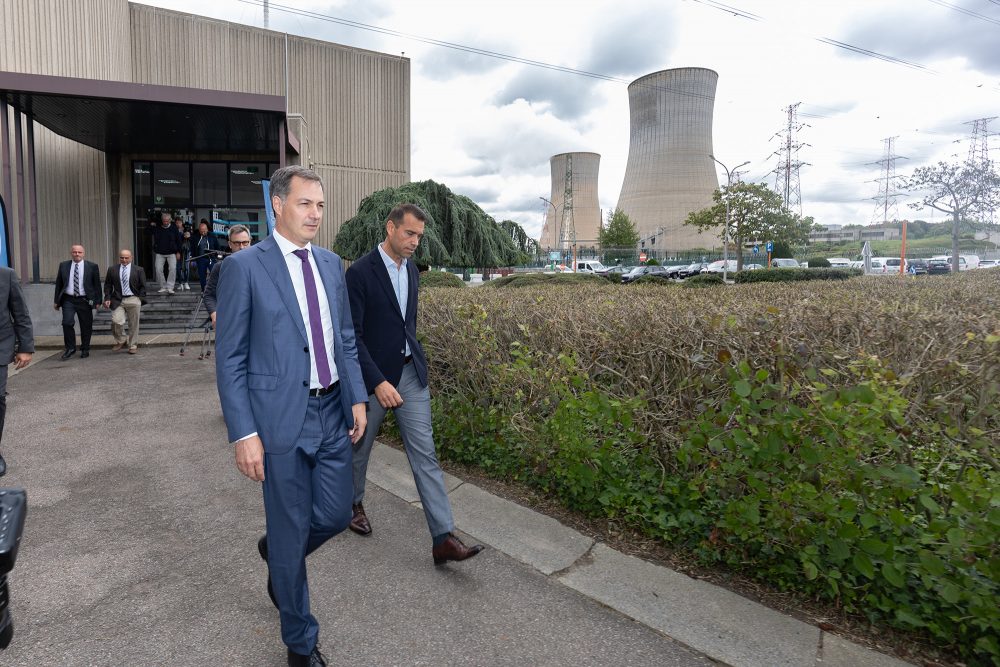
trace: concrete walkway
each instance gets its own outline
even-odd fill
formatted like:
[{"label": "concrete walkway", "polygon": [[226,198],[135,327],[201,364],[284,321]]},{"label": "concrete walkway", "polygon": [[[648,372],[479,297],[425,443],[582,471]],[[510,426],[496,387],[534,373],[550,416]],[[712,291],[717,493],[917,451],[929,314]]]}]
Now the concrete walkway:
[{"label": "concrete walkway", "polygon": [[[215,390],[214,362],[176,354],[183,336],[163,336],[134,356],[95,347],[90,358],[58,361],[59,350],[40,351],[30,367],[11,376],[4,450],[10,469],[2,484],[28,489],[28,523],[18,563],[10,578],[15,641],[0,657],[2,665],[284,665],[277,616],[264,591],[266,571],[254,545],[264,526],[260,490],[235,470]],[[457,524],[465,539],[489,545],[487,551],[471,561],[435,568],[430,558],[430,541],[404,454],[378,444],[370,468],[367,507],[375,532],[369,539],[344,532],[309,559],[313,611],[321,623],[321,642],[333,665],[809,665],[886,666],[907,664],[871,651],[714,586],[618,552],[548,518],[453,477],[447,478]]]}]

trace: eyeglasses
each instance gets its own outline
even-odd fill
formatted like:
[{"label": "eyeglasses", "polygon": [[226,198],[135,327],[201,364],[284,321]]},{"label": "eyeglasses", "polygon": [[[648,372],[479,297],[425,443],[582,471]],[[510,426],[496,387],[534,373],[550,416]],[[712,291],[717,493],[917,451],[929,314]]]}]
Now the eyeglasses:
[{"label": "eyeglasses", "polygon": [[252,241],[249,240],[245,241],[240,241],[230,240],[229,243],[236,246],[245,247],[251,245]]}]

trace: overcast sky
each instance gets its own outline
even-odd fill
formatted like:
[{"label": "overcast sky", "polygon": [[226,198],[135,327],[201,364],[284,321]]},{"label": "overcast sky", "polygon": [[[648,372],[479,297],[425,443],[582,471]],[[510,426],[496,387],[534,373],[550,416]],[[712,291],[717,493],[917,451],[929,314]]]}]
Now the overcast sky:
[{"label": "overcast sky", "polygon": [[[968,156],[973,119],[1000,116],[1000,0],[507,0],[501,1],[455,0],[283,0],[270,3],[270,29],[396,54],[412,59],[412,179],[434,179],[473,199],[498,220],[513,218],[536,238],[540,233],[545,206],[537,197],[550,195],[549,157],[561,152],[588,151],[600,153],[600,204],[605,213],[617,204],[627,159],[629,131],[628,82],[658,69],[705,66],[719,73],[713,132],[714,154],[730,167],[750,159],[744,179],[775,185],[777,137],[787,121],[784,108],[800,101],[797,140],[807,145],[799,152],[802,212],[822,224],[869,224],[882,216],[875,213],[884,138],[896,136],[896,174],[905,175],[917,166]],[[262,0],[144,0],[150,4],[263,27]],[[587,77],[425,43],[431,39],[613,77],[620,82]],[[296,13],[288,8],[354,21],[417,37],[382,34]],[[900,197],[898,218],[942,220],[940,212],[914,212],[904,205],[915,197]],[[993,160],[1000,158],[1000,137],[991,138]],[[989,130],[1000,133],[1000,119]]]}]

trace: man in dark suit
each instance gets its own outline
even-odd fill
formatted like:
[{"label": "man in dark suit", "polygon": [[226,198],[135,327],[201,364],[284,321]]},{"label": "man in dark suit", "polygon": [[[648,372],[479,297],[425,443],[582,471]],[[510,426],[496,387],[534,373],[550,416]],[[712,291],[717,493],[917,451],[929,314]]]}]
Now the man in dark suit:
[{"label": "man in dark suit", "polygon": [[[129,354],[137,354],[141,306],[146,303],[146,281],[143,268],[132,263],[132,252],[128,249],[122,249],[119,253],[119,267],[109,267],[105,281],[104,291],[106,298],[104,306],[112,311],[112,332],[115,342],[112,351],[116,352],[122,349],[127,341]],[[124,331],[127,318],[129,332],[127,340]]]},{"label": "man in dark suit", "polygon": [[190,256],[195,259],[198,271],[200,284],[203,293],[206,287],[206,281],[216,261],[216,253],[220,248],[218,241],[210,231],[208,220],[202,219],[199,225],[197,234],[193,235],[189,242]]},{"label": "man in dark suit", "polygon": [[369,535],[372,530],[363,506],[367,466],[377,432],[387,410],[393,409],[432,538],[432,555],[435,566],[476,556],[484,548],[480,545],[468,547],[452,534],[454,526],[450,504],[434,446],[426,358],[416,335],[416,326],[419,274],[412,258],[424,233],[426,214],[414,204],[402,204],[392,210],[386,223],[386,238],[377,248],[352,264],[346,277],[357,341],[358,355],[369,397],[369,426],[361,444],[353,455],[354,495],[350,528],[358,534]]},{"label": "man in dark suit", "polygon": [[82,245],[72,245],[71,250],[71,259],[60,264],[55,285],[54,306],[56,310],[62,309],[62,322],[65,350],[60,359],[67,360],[76,353],[74,317],[80,322],[81,358],[89,357],[93,320],[93,310],[99,306],[103,300],[102,287],[97,264],[84,260],[85,250]]},{"label": "man in dark suit", "polygon": [[[34,351],[32,326],[26,302],[16,274],[12,269],[0,266],[0,344],[0,443],[2,439],[6,410],[6,388],[9,364],[13,362],[17,370],[26,367],[30,362]],[[7,464],[0,453],[0,477],[6,473]]]},{"label": "man in dark suit", "polygon": [[352,447],[363,435],[366,424],[366,394],[358,361],[351,315],[339,256],[311,243],[321,226],[324,203],[323,186],[316,172],[298,165],[278,169],[271,178],[271,201],[275,216],[274,234],[256,245],[229,257],[219,278],[216,351],[217,387],[238,470],[250,479],[262,482],[267,531],[257,547],[269,570],[268,591],[279,613],[289,666],[326,666],[318,647],[318,622],[310,612],[305,557],[344,529],[351,519]]}]

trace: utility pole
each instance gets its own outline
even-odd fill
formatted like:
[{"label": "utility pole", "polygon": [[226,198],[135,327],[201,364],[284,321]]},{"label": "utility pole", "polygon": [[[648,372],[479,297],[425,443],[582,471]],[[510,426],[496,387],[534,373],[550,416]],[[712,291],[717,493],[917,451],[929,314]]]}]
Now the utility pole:
[{"label": "utility pole", "polygon": [[798,154],[801,149],[810,145],[799,141],[795,138],[801,130],[809,125],[800,123],[797,118],[797,110],[801,102],[789,105],[783,110],[786,114],[786,123],[784,129],[772,136],[780,138],[780,148],[771,155],[778,157],[778,164],[772,172],[775,176],[775,189],[782,197],[786,207],[789,211],[801,215],[801,191],[799,170],[801,166],[809,166],[798,158]]},{"label": "utility pole", "polygon": [[[733,185],[733,176],[737,169],[747,165],[749,161],[744,162],[733,169],[729,170],[726,165],[710,154],[709,157],[718,164],[725,170],[727,177],[727,188],[725,196],[725,218],[724,241],[724,253],[723,280],[727,282],[728,264],[728,257],[730,218],[730,209],[729,204],[730,190]],[[742,247],[739,252],[742,254]]]},{"label": "utility pole", "polygon": [[882,175],[874,181],[879,184],[878,194],[873,198],[876,203],[875,209],[873,213],[872,222],[877,222],[880,215],[883,224],[896,220],[898,216],[898,206],[897,201],[902,193],[897,190],[897,183],[899,179],[895,173],[895,164],[896,160],[909,158],[895,154],[895,140],[899,137],[889,137],[882,140],[885,147],[885,155],[881,160],[867,164],[880,166]]},{"label": "utility pole", "polygon": [[[971,167],[982,170],[983,174],[991,172],[992,164],[989,153],[989,138],[996,135],[989,132],[989,123],[998,117],[988,117],[965,122],[964,124],[973,126],[967,163]],[[974,212],[979,217],[981,222],[994,224],[994,210],[983,208]]]},{"label": "utility pole", "polygon": [[572,154],[567,154],[566,163],[565,182],[564,195],[562,205],[562,221],[560,227],[559,247],[561,252],[568,242],[572,241],[573,259],[573,269],[576,273],[576,233],[573,212],[573,158]]}]

